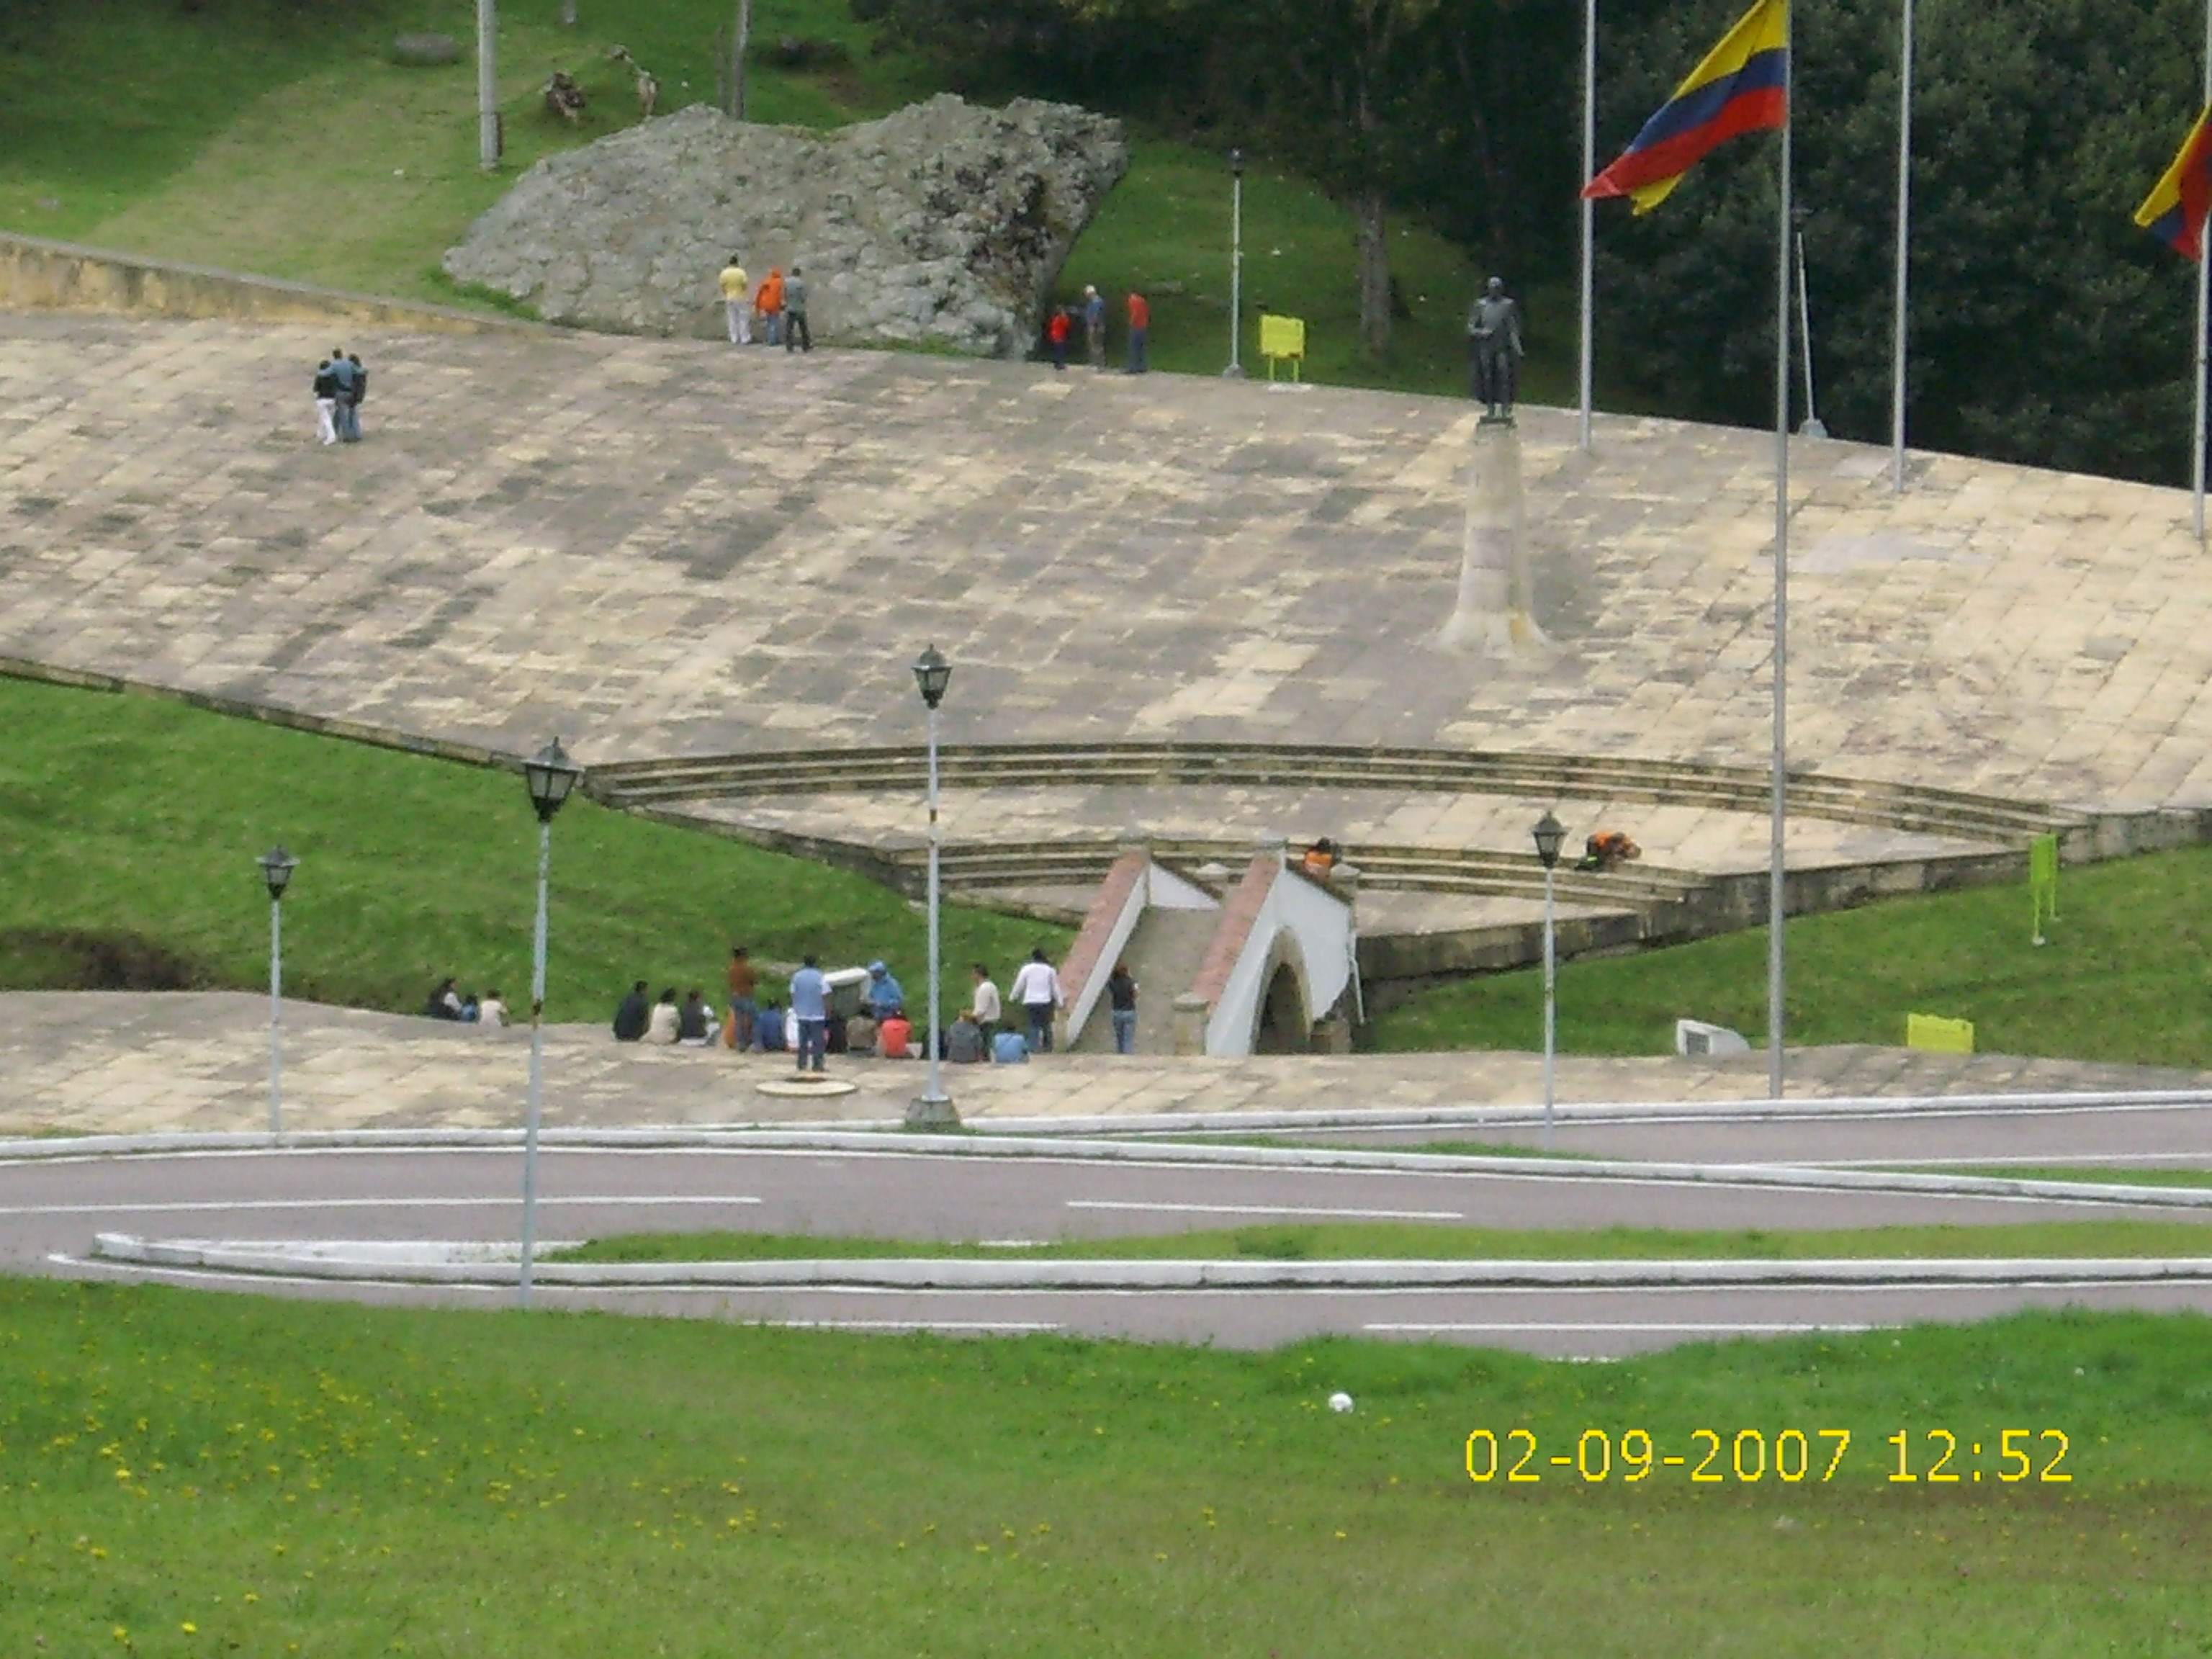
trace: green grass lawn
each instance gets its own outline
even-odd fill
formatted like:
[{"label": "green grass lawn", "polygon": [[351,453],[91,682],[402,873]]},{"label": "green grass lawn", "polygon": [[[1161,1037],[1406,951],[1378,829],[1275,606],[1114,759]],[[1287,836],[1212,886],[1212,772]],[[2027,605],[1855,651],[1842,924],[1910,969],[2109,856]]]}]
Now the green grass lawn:
[{"label": "green grass lawn", "polygon": [[[1886,902],[1850,911],[1797,919],[1789,923],[1788,1032],[1790,1043],[1902,1043],[1909,1012],[1972,1019],[1982,1052],[2212,1068],[2212,999],[2206,995],[2212,931],[2212,848],[2195,848],[2069,869],[2063,880],[2062,919],[2041,949],[2030,945],[2026,889],[2006,886]],[[1758,928],[1665,950],[1561,965],[1558,985],[1558,1038],[1565,1053],[1653,1055],[1671,1052],[1674,1018],[1693,1017],[1739,1029],[1757,1048],[1765,1042],[1766,932]],[[1382,1049],[1534,1048],[1541,1044],[1541,979],[1534,970],[1478,977],[1428,991],[1380,1016],[1370,1032]]]},{"label": "green grass lawn", "polygon": [[557,1253],[557,1260],[625,1263],[919,1257],[961,1259],[1333,1261],[1339,1260],[1742,1261],[1844,1259],[2196,1256],[2212,1248],[2212,1223],[2100,1221],[1980,1226],[1933,1225],[1820,1231],[1680,1231],[1618,1227],[1595,1231],[1510,1230],[1391,1223],[1259,1226],[1161,1235],[1061,1241],[1017,1246],[746,1232],[650,1232],[599,1239]]},{"label": "green grass lawn", "polygon": [[[303,998],[412,1012],[444,974],[526,1002],[536,852],[535,822],[519,776],[217,715],[170,702],[0,679],[0,722],[9,732],[0,769],[0,990],[70,983],[65,970],[86,954],[77,933],[161,947],[203,985],[266,986],[268,903],[253,859],[279,840],[301,860],[284,908],[286,991]],[[787,962],[810,950],[842,966],[884,956],[920,995],[926,918],[901,896],[860,877],[605,810],[578,796],[555,828],[549,1017],[598,1019],[636,979],[715,991],[732,944]],[[956,907],[945,912],[945,961],[1015,963],[1036,943],[1062,947],[1066,929]]]},{"label": "green grass lawn", "polygon": [[[477,168],[473,58],[434,69],[397,65],[384,47],[399,29],[437,27],[473,46],[472,8],[456,0],[387,0],[309,10],[259,0],[188,12],[171,0],[85,0],[31,21],[0,21],[0,227],[374,293],[482,307],[484,297],[456,289],[437,268],[441,255],[536,159],[631,124],[636,107],[626,75],[603,55],[608,42],[623,42],[662,80],[664,111],[714,97],[711,40],[733,10],[729,0],[588,0],[578,31],[560,29],[551,1],[501,9],[500,68],[507,166],[489,177]],[[1393,258],[1407,307],[1386,358],[1369,362],[1355,349],[1356,290],[1350,217],[1310,184],[1256,163],[1247,177],[1245,360],[1257,374],[1257,307],[1302,315],[1309,323],[1309,380],[1445,393],[1464,391],[1463,313],[1481,275],[1458,248],[1411,222],[1393,227]],[[1130,172],[1074,252],[1062,289],[1072,301],[1090,281],[1116,299],[1136,285],[1154,300],[1152,361],[1158,368],[1215,374],[1228,359],[1229,175],[1226,157],[1137,135]],[[757,64],[749,87],[753,119],[820,127],[880,114],[934,89],[911,59],[878,52],[843,0],[758,0],[755,40],[795,35],[844,43],[848,65],[800,75]],[[1538,296],[1525,394],[1534,402],[1571,396],[1571,307],[1564,295]],[[554,66],[577,73],[592,101],[577,132],[544,114],[538,93]],[[88,86],[129,87],[127,99],[85,96]]]},{"label": "green grass lawn", "polygon": [[[435,1655],[483,1659],[706,1654],[1208,1656],[1510,1654],[1574,1658],[1907,1654],[1959,1659],[2201,1655],[2212,1618],[2202,1568],[2212,1476],[2212,1326],[2193,1316],[2032,1315],[1982,1325],[1691,1348],[1601,1367],[1550,1364],[1493,1352],[1328,1340],[1261,1355],[1149,1346],[879,1337],[605,1316],[424,1312],[21,1280],[0,1282],[0,1644],[11,1655]],[[1932,1474],[1950,1436],[1956,1483],[1892,1483],[1900,1434],[1915,1477]],[[2008,1431],[2030,1478],[2000,1484]]]}]

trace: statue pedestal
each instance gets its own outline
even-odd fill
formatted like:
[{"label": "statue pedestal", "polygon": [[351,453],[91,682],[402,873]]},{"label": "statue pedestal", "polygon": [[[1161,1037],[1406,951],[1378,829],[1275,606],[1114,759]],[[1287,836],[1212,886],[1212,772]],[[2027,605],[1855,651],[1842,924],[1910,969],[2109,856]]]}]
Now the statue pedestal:
[{"label": "statue pedestal", "polygon": [[1437,640],[1443,647],[1503,656],[1549,644],[1533,618],[1533,590],[1522,528],[1522,464],[1517,429],[1510,419],[1483,418],[1477,425],[1468,475],[1462,564],[1455,609]]}]

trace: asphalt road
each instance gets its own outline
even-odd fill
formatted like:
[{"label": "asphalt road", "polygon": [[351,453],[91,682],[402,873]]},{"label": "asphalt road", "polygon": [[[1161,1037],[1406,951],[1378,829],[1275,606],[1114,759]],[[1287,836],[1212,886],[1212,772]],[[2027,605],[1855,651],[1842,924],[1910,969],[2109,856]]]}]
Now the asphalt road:
[{"label": "asphalt road", "polygon": [[[866,1153],[719,1147],[712,1150],[547,1150],[541,1164],[541,1236],[569,1241],[621,1231],[721,1228],[923,1239],[1048,1240],[1291,1221],[1399,1220],[1521,1227],[1820,1228],[1937,1222],[1964,1224],[2146,1215],[2185,1221],[2197,1213],[2095,1203],[1484,1173],[1310,1170],[935,1155],[906,1149]],[[1131,1291],[859,1290],[598,1291],[541,1287],[541,1303],[879,1329],[930,1328],[981,1334],[1032,1330],[1261,1347],[1323,1332],[1510,1346],[1541,1353],[1600,1357],[1708,1337],[1983,1317],[2030,1304],[2212,1310],[2212,1283],[2152,1285],[1792,1289]],[[512,1240],[519,1228],[520,1156],[510,1151],[411,1152],[294,1151],[27,1160],[0,1165],[0,1265],[9,1271],[154,1278],[198,1285],[238,1282],[191,1272],[118,1268],[88,1259],[97,1232],[198,1238]],[[264,1291],[495,1306],[513,1292],[255,1280]]]}]

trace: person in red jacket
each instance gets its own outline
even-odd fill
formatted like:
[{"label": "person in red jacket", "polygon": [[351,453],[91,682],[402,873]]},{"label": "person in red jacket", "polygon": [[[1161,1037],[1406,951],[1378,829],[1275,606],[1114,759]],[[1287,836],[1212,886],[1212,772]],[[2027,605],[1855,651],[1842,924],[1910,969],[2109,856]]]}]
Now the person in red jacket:
[{"label": "person in red jacket", "polygon": [[1066,367],[1067,343],[1071,330],[1069,317],[1066,307],[1054,307],[1046,325],[1046,335],[1055,373],[1064,372]]},{"label": "person in red jacket", "polygon": [[1133,374],[1146,373],[1147,369],[1146,353],[1150,318],[1148,303],[1140,293],[1133,291],[1127,295],[1127,307],[1128,334],[1127,372]]}]

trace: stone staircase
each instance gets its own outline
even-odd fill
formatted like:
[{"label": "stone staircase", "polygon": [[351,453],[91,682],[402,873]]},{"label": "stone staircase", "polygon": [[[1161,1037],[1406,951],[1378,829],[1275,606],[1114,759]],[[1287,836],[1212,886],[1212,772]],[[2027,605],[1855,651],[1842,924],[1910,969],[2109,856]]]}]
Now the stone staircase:
[{"label": "stone staircase", "polygon": [[[1136,1052],[1143,1055],[1168,1055],[1173,1053],[1173,1008],[1174,998],[1190,988],[1222,920],[1222,911],[1152,908],[1144,912],[1121,954],[1139,987]],[[1112,1054],[1115,1049],[1109,1006],[1103,998],[1072,1048],[1075,1053]]]},{"label": "stone staircase", "polygon": [[[1511,795],[1545,799],[1573,797],[1762,813],[1767,810],[1771,779],[1764,769],[1545,753],[1489,753],[1394,747],[1163,742],[947,746],[940,750],[940,784],[945,789],[1219,786]],[[927,752],[918,746],[825,751],[781,751],[630,763],[594,769],[585,787],[608,805],[635,810],[689,800],[773,795],[923,792]],[[1789,811],[1795,816],[2009,846],[2075,821],[2047,805],[1914,785],[1798,773],[1789,780]]]}]

